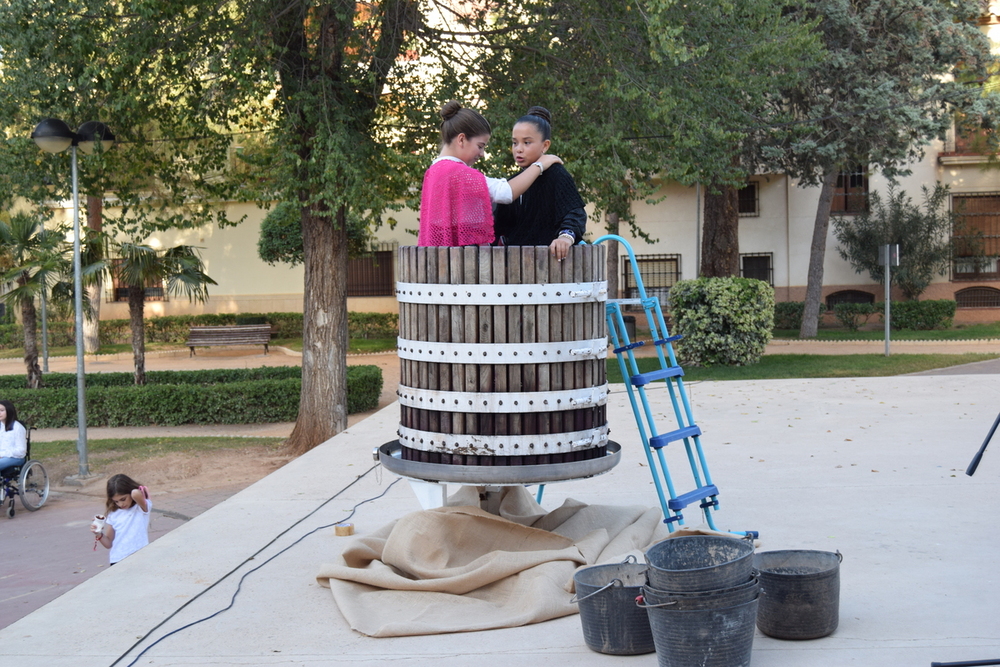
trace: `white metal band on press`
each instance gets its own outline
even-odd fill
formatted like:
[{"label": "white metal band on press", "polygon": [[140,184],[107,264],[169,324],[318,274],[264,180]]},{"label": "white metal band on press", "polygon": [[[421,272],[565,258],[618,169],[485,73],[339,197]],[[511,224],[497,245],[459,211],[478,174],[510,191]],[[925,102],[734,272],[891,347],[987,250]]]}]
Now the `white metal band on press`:
[{"label": "white metal band on press", "polygon": [[492,436],[428,432],[400,426],[398,432],[401,444],[415,450],[463,454],[500,456],[519,455],[537,455],[562,453],[604,446],[609,441],[607,425],[588,430],[550,434]]},{"label": "white metal band on press", "polygon": [[587,408],[607,404],[608,384],[599,386],[557,391],[513,392],[464,392],[423,389],[400,385],[397,392],[400,404],[407,407],[448,412],[487,413],[519,413],[552,412]]},{"label": "white metal band on press", "polygon": [[607,357],[607,338],[573,341],[522,343],[475,343],[431,342],[405,339],[399,336],[397,343],[399,359],[443,363],[482,364],[524,364],[568,362]]},{"label": "white metal band on press", "polygon": [[399,303],[478,306],[485,305],[536,305],[581,303],[607,301],[607,281],[596,282],[537,284],[466,284],[450,285],[396,282],[396,298]]}]

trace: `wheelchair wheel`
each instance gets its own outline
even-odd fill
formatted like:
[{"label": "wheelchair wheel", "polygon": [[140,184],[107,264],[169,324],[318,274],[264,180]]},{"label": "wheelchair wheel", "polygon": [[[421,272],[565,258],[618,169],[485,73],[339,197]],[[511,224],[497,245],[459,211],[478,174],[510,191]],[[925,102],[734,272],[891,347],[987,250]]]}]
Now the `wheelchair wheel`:
[{"label": "wheelchair wheel", "polygon": [[28,511],[34,511],[43,506],[49,496],[49,481],[43,466],[37,461],[28,461],[22,468],[20,479],[20,495],[22,504]]},{"label": "wheelchair wheel", "polygon": [[6,514],[9,519],[13,518],[15,514],[14,504],[14,500],[12,497],[8,506],[6,510]]}]

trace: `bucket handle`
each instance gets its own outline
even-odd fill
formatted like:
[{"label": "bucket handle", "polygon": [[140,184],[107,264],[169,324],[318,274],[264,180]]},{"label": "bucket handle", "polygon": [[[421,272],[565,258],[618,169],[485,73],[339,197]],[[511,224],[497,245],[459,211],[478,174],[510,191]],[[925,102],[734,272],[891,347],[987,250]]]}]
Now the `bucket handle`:
[{"label": "bucket handle", "polygon": [[648,604],[645,601],[644,596],[641,595],[636,597],[635,602],[637,606],[644,609],[653,608],[657,608],[664,607],[677,604],[677,601],[667,602],[668,603]]},{"label": "bucket handle", "polygon": [[839,562],[842,563],[843,559],[843,556],[839,550],[835,550],[837,551],[835,552]]},{"label": "bucket handle", "polygon": [[606,590],[616,585],[616,583],[619,588],[624,586],[623,582],[619,579],[615,578],[611,582],[591,593],[579,599],[575,593],[570,601],[571,604],[578,603]]}]

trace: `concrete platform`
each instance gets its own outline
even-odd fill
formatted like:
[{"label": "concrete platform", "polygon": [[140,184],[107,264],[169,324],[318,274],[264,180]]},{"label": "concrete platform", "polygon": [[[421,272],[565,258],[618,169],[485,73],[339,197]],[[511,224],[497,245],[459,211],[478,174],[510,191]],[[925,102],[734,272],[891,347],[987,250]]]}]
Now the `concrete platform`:
[{"label": "concrete platform", "polygon": [[[993,528],[1000,501],[1000,443],[987,452],[975,478],[963,473],[1000,409],[1000,386],[988,376],[951,375],[857,379],[692,383],[687,385],[722,505],[715,518],[719,528],[760,530],[762,549],[813,549],[842,552],[840,628],[827,639],[791,642],[756,636],[753,667],[873,665],[897,667],[1000,657],[1000,534]],[[332,525],[350,516],[360,536],[420,507],[407,485],[372,463],[371,449],[395,438],[399,410],[394,404],[165,535],[141,551],[0,631],[0,652],[6,665],[88,666],[132,665],[139,651],[174,630],[134,663],[140,665],[275,665],[336,664],[458,667],[485,662],[496,665],[657,665],[656,656],[614,657],[591,652],[585,645],[578,615],[510,630],[373,640],[350,630],[327,591],[314,581],[319,564],[333,558],[351,538],[335,537]],[[623,445],[622,464],[601,477],[547,486],[543,505],[553,509],[569,496],[590,503],[656,506],[656,498],[624,389],[616,385],[609,408],[612,437]],[[672,414],[666,391],[658,388],[649,393],[666,431]],[[671,452],[676,482],[684,486],[686,465]],[[251,570],[238,592],[238,579]]]}]

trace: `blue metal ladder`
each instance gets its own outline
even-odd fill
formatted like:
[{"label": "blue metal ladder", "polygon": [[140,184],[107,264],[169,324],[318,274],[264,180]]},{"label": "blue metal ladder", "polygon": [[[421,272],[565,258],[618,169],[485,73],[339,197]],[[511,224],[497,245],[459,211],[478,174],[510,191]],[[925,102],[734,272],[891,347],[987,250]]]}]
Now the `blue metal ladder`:
[{"label": "blue metal ladder", "polygon": [[[712,514],[719,509],[718,490],[710,475],[701,442],[701,429],[695,422],[683,381],[684,372],[676,359],[672,344],[682,336],[669,336],[658,297],[647,297],[633,249],[625,239],[615,235],[605,235],[595,240],[594,245],[606,241],[618,241],[628,253],[635,279],[639,298],[607,300],[606,311],[609,332],[641,438],[664,518],[671,531],[684,524],[684,509],[695,503],[702,511],[708,527],[717,531]],[[647,344],[642,341],[630,341],[621,308],[627,305],[639,305],[644,309],[660,368],[646,373],[640,373],[633,351]],[[662,380],[666,382],[678,428],[659,434],[646,395],[646,387]],[[671,443],[683,442],[695,486],[693,490],[677,494],[663,450]],[[730,531],[736,534],[757,537],[756,531]]]}]

